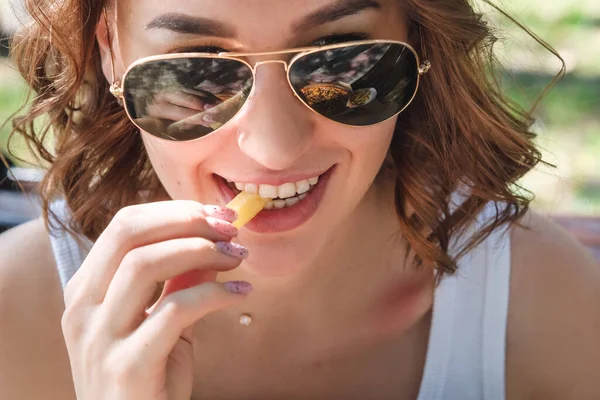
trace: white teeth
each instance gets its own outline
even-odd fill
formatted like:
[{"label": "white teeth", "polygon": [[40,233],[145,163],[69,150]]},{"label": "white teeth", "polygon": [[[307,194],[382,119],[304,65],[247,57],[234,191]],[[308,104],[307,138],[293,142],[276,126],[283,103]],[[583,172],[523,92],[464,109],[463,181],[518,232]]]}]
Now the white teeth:
[{"label": "white teeth", "polygon": [[246,183],[245,186],[243,191],[244,191],[250,194],[257,194],[258,192],[258,185],[253,183]]},{"label": "white teeth", "polygon": [[274,200],[273,203],[275,209],[280,209],[286,206],[286,201],[284,200]]},{"label": "white teeth", "polygon": [[270,198],[270,199],[278,197],[278,188],[275,186],[265,184],[261,184],[259,187],[259,191],[258,192],[260,196],[260,197],[265,198]]},{"label": "white teeth", "polygon": [[272,199],[274,198],[285,199],[291,198],[296,196],[301,199],[300,195],[305,194],[309,191],[311,187],[317,184],[319,177],[315,177],[308,179],[299,181],[295,183],[285,183],[279,186],[275,186],[267,184],[245,183],[233,182],[238,191],[244,191],[250,194],[258,194],[262,197]]},{"label": "white teeth", "polygon": [[308,191],[310,188],[310,184],[308,180],[304,180],[297,182],[295,186],[298,194],[302,194],[308,192]]},{"label": "white teeth", "polygon": [[292,197],[285,200],[286,207],[287,206],[292,206],[298,203],[301,200],[297,197]]},{"label": "white teeth", "polygon": [[296,192],[296,185],[293,183],[286,183],[278,187],[278,197],[282,199],[283,199],[295,196]]},{"label": "white teeth", "polygon": [[280,209],[293,206],[297,204],[307,196],[307,193],[305,193],[294,197],[283,199],[279,199],[270,201],[265,205],[264,209],[269,210]]}]

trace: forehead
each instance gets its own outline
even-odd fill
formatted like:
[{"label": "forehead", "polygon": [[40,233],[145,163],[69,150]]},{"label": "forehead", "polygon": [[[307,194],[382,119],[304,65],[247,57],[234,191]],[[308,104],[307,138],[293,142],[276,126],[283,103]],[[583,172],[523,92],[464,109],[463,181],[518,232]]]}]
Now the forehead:
[{"label": "forehead", "polygon": [[[398,17],[399,0],[167,0],[118,0],[119,24],[126,34],[135,35],[142,31],[147,35],[160,33],[162,38],[168,35],[181,37],[180,33],[159,27],[173,22],[173,16],[182,15],[196,17],[200,23],[194,26],[203,28],[200,36],[226,36],[230,39],[238,41],[248,48],[275,47],[294,40],[303,40],[302,35],[332,34],[326,30],[340,30],[344,33],[371,29],[375,26],[392,28],[402,22]],[[150,24],[160,29],[148,30]],[[166,15],[172,20],[161,18]]]}]

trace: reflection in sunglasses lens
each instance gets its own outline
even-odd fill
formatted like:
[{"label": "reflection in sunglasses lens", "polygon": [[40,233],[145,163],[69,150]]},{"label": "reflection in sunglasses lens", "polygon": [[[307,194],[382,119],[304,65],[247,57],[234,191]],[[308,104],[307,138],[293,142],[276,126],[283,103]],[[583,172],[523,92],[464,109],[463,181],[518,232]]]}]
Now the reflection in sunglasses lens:
[{"label": "reflection in sunglasses lens", "polygon": [[365,126],[384,121],[402,111],[410,102],[416,91],[418,79],[418,69],[416,55],[408,48],[400,44],[390,43],[371,44],[350,46],[311,53],[297,59],[290,67],[290,80],[295,91],[309,107],[324,116],[340,123],[357,126]]},{"label": "reflection in sunglasses lens", "polygon": [[183,57],[145,62],[131,69],[128,73],[124,82],[125,104],[132,120],[143,130],[153,135],[170,140],[190,140],[202,137],[214,131],[230,120],[241,108],[247,99],[253,84],[252,70],[246,64],[235,60],[212,58],[187,58]]}]

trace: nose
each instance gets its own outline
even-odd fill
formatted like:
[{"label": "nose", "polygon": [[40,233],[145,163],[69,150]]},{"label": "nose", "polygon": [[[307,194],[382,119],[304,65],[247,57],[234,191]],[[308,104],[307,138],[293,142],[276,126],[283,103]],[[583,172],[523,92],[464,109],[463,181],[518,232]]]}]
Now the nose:
[{"label": "nose", "polygon": [[313,125],[310,113],[294,95],[288,83],[285,70],[281,63],[261,64],[256,72],[254,92],[239,120],[238,147],[247,155],[265,167],[272,170],[284,170],[290,168],[309,148],[313,139]]}]

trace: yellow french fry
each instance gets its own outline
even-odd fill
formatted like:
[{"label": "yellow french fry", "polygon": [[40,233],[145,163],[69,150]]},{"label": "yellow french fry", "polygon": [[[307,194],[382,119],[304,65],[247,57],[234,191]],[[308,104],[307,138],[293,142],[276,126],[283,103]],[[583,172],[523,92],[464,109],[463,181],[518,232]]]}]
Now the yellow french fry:
[{"label": "yellow french fry", "polygon": [[228,203],[226,207],[235,210],[238,215],[238,219],[233,222],[234,226],[239,229],[245,225],[259,213],[271,199],[266,199],[261,197],[257,194],[250,194],[245,192],[241,192],[233,199]]}]

